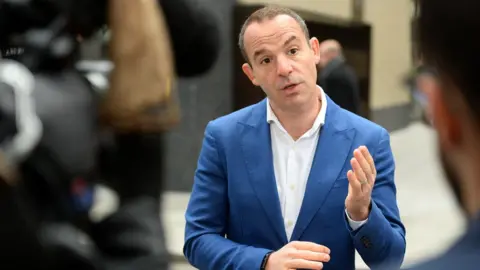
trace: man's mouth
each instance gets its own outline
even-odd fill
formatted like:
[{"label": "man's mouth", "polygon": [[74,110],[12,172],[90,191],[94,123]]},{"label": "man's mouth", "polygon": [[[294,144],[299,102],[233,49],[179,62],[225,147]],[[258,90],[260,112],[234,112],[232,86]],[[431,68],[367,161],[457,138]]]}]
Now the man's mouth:
[{"label": "man's mouth", "polygon": [[286,85],[283,89],[284,90],[288,90],[293,88],[298,84],[290,84]]}]

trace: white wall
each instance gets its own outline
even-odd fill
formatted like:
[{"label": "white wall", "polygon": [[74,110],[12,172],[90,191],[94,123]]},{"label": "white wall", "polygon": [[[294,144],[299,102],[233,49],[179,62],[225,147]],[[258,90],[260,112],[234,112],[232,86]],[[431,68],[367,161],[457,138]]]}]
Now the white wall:
[{"label": "white wall", "polygon": [[372,108],[377,109],[401,104],[409,102],[409,96],[406,90],[401,84],[401,79],[411,66],[411,37],[410,20],[412,8],[411,2],[406,0],[397,0],[393,1],[379,0],[365,0],[364,13],[364,20],[372,25],[372,47],[373,55],[371,61],[371,69],[372,73],[371,82],[371,91],[370,100]]},{"label": "white wall", "polygon": [[350,18],[350,0],[239,0],[238,3],[253,4],[277,4],[284,5],[289,7],[308,10],[321,12],[327,14],[344,18]]}]

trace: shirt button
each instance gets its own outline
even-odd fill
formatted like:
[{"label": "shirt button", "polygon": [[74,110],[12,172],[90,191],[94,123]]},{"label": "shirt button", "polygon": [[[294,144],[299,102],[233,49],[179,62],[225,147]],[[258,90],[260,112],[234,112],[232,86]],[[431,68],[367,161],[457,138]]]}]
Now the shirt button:
[{"label": "shirt button", "polygon": [[293,222],[291,221],[287,221],[287,227],[291,227],[293,224]]},{"label": "shirt button", "polygon": [[295,189],[295,185],[291,184],[293,185],[290,185],[290,189],[293,191]]}]

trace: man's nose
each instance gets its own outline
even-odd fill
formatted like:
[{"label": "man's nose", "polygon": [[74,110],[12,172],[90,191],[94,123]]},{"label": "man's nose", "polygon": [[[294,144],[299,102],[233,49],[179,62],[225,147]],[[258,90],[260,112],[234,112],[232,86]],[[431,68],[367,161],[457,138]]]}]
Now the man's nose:
[{"label": "man's nose", "polygon": [[293,69],[291,64],[290,60],[285,57],[278,57],[277,60],[277,74],[284,77],[289,76]]}]

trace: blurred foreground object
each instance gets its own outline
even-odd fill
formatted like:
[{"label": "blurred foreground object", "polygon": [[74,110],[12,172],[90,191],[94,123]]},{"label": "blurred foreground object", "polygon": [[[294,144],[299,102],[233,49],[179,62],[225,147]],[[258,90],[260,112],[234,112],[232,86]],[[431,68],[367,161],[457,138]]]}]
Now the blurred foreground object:
[{"label": "blurred foreground object", "polygon": [[[2,48],[22,48],[8,51],[10,59],[0,59],[0,70],[8,70],[0,81],[0,208],[3,220],[0,224],[0,269],[97,269],[102,270],[137,269],[167,269],[169,258],[165,244],[160,216],[160,196],[162,185],[163,133],[179,121],[179,106],[175,91],[175,69],[168,27],[161,9],[154,0],[110,0],[107,13],[112,30],[111,53],[113,70],[101,73],[106,81],[103,85],[95,85],[94,72],[76,70],[78,43],[103,25],[102,15],[105,10],[95,1],[49,1],[45,0],[15,1],[0,1],[0,44]],[[118,211],[99,223],[90,220],[89,211],[93,203],[94,185],[98,182],[103,182],[117,191],[121,202]],[[11,73],[14,67],[23,67],[20,73]]]},{"label": "blurred foreground object", "polygon": [[[479,1],[461,0],[454,1],[448,0],[415,0],[416,8],[415,13],[416,17],[414,23],[419,55],[424,65],[432,67],[435,71],[435,80],[421,80],[420,85],[427,98],[428,113],[431,117],[436,134],[436,148],[446,181],[458,205],[462,215],[467,223],[464,234],[450,248],[435,258],[411,268],[417,270],[448,270],[452,269],[473,270],[479,269],[480,259],[480,142],[480,90],[478,82],[478,70],[480,41],[477,36],[480,31]],[[432,222],[431,226],[437,225]]]},{"label": "blurred foreground object", "polygon": [[167,130],[179,121],[179,106],[176,94],[173,59],[169,35],[162,12],[154,0],[146,1],[117,0],[109,2],[109,25],[112,31],[112,35],[110,48],[111,60],[115,63],[111,79],[110,88],[105,95],[101,112],[101,117],[106,125],[120,131],[158,132]]},{"label": "blurred foreground object", "polygon": [[160,0],[160,2],[170,33],[174,50],[177,76],[186,77],[198,76],[206,73],[213,67],[217,60],[221,49],[219,22],[215,18],[212,6],[201,0]]}]

